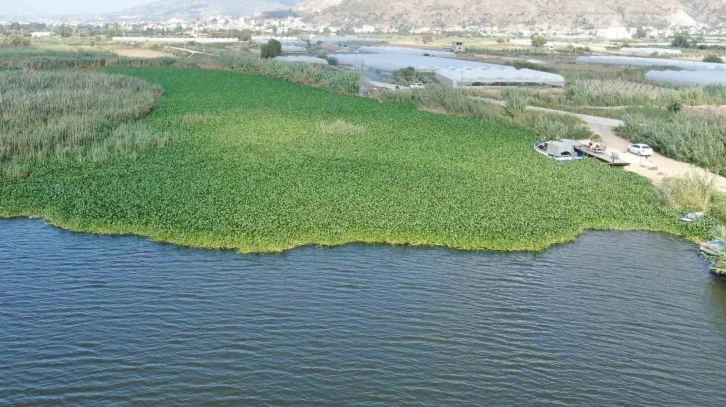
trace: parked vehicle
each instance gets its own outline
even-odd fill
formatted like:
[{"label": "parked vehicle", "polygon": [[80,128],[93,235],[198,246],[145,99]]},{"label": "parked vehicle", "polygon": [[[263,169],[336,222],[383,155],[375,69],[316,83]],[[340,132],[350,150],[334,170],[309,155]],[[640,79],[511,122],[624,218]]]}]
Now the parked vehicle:
[{"label": "parked vehicle", "polygon": [[557,161],[562,162],[567,162],[572,160],[585,158],[586,157],[575,150],[572,141],[568,140],[560,140],[556,141],[551,141],[537,142],[533,145],[536,151]]},{"label": "parked vehicle", "polygon": [[424,89],[425,87],[426,86],[422,83],[418,82],[410,85],[410,88],[413,89]]},{"label": "parked vehicle", "polygon": [[634,144],[628,147],[628,152],[641,156],[643,156],[648,157],[653,155],[654,153],[653,149],[649,146],[645,144]]}]

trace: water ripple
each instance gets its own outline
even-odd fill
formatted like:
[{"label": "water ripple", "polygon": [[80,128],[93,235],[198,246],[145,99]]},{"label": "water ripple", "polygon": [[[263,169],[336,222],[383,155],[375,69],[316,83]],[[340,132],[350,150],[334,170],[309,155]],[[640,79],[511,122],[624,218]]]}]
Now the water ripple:
[{"label": "water ripple", "polygon": [[726,284],[709,276],[693,245],[662,234],[603,232],[585,234],[577,243],[559,246],[540,254],[467,252],[437,249],[355,245],[329,249],[307,247],[280,255],[244,256],[231,252],[195,250],[155,244],[139,238],[92,236],[61,231],[36,220],[0,220],[0,406],[110,405],[380,406],[399,405],[436,406],[474,405],[517,406],[726,405],[726,399],[719,387],[726,377]]}]

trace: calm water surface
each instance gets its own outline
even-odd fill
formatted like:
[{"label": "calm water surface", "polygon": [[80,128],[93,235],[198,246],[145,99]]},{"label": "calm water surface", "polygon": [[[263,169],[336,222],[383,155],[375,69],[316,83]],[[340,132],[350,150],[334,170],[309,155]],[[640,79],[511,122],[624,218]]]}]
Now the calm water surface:
[{"label": "calm water surface", "polygon": [[302,248],[284,254],[244,256],[231,252],[185,249],[132,237],[101,237],[65,232],[35,220],[0,221],[0,405],[101,405],[388,406],[392,405],[469,406],[726,406],[726,284],[710,276],[692,244],[662,234],[601,232],[585,234],[580,241],[540,253],[495,254],[436,249],[354,245],[330,249]]}]

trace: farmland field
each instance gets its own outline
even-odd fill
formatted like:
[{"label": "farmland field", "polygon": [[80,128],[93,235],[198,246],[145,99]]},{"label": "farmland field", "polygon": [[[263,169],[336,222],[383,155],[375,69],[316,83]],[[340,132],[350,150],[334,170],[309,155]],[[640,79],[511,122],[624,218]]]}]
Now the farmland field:
[{"label": "farmland field", "polygon": [[535,135],[527,129],[419,111],[409,104],[387,104],[293,84],[280,80],[223,71],[164,68],[115,68],[111,72],[135,76],[162,87],[165,95],[142,124],[169,134],[168,146],[104,163],[52,162],[25,178],[0,178],[0,216],[43,216],[55,224],[78,231],[143,235],[158,240],[200,247],[237,249],[244,252],[276,251],[308,244],[332,245],[359,242],[448,246],[466,249],[524,250],[537,249],[576,238],[584,229],[643,229],[665,231],[694,237],[705,235],[712,219],[690,226],[678,225],[676,213],[663,211],[652,204],[653,187],[647,179],[588,160],[562,165],[540,155],[531,147]]}]

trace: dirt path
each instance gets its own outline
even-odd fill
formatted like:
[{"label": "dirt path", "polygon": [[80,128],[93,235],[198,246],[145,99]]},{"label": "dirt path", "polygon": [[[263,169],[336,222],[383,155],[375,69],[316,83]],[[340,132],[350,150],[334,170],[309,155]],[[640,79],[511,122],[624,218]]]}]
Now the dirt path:
[{"label": "dirt path", "polygon": [[[613,129],[624,124],[621,120],[600,117],[531,106],[527,106],[527,110],[543,112],[553,114],[560,114],[574,116],[586,122],[593,132],[601,136],[603,142],[608,148],[608,153],[616,152],[622,160],[627,161],[632,164],[624,168],[650,179],[655,183],[660,182],[664,177],[683,176],[691,173],[700,174],[707,174],[706,170],[687,163],[682,162],[669,158],[657,153],[647,159],[637,156],[626,151],[631,142],[617,135]],[[726,178],[718,175],[715,180],[717,191],[726,192]],[[503,101],[481,98],[473,98],[495,104],[504,105]]]},{"label": "dirt path", "polygon": [[120,56],[136,58],[152,58],[169,57],[173,57],[173,54],[147,49],[141,48],[136,48],[132,49],[123,49],[115,50],[115,53]]}]

